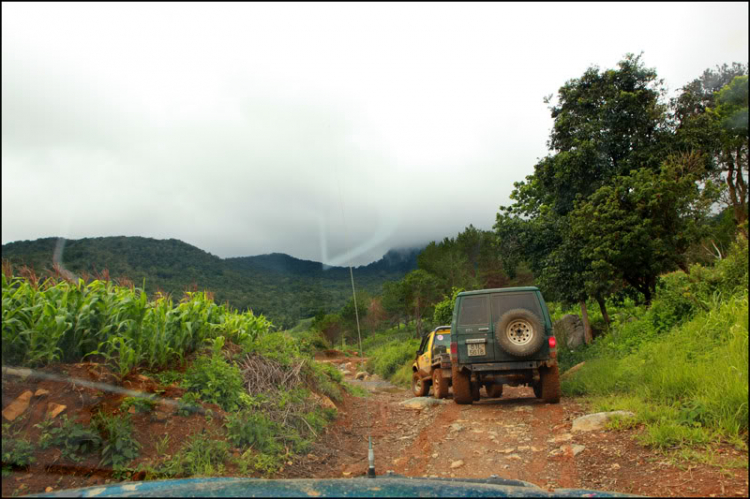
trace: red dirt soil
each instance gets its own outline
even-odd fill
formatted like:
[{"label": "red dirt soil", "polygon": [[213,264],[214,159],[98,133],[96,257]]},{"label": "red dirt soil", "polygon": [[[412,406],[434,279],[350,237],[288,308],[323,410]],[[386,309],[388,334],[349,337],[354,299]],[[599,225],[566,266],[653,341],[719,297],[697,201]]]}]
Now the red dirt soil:
[{"label": "red dirt soil", "polygon": [[[445,403],[416,411],[399,404],[413,396],[407,389],[376,391],[365,399],[347,395],[337,404],[340,417],[327,428],[306,456],[299,456],[272,478],[342,478],[360,476],[366,473],[368,435],[373,437],[376,473],[383,474],[388,470],[407,476],[487,478],[491,475],[531,482],[551,491],[557,488],[585,488],[655,496],[721,496],[748,497],[747,453],[725,445],[715,449],[724,468],[685,462],[675,467],[664,455],[640,446],[635,439],[641,429],[570,434],[572,419],[585,414],[575,399],[563,399],[560,404],[550,405],[537,400],[530,389],[506,387],[502,399],[483,398],[472,405],[457,405],[449,398]],[[133,375],[125,379],[120,387],[160,395],[163,402],[153,413],[133,413],[134,432],[143,449],[131,467],[175,454],[188,436],[201,431],[223,436],[224,413],[219,407],[205,404],[215,415],[210,421],[199,413],[186,418],[171,414],[167,405],[184,393],[176,386],[165,387],[144,376]],[[3,375],[3,409],[26,390],[49,389],[49,395],[32,398],[28,409],[11,426],[33,442],[38,442],[40,430],[33,426],[43,420],[49,401],[68,406],[62,414],[86,424],[99,409],[116,415],[125,393],[103,392],[64,381],[27,379]],[[2,481],[3,497],[97,485],[119,481],[110,470],[100,467],[98,455],[77,463],[64,459],[57,448],[35,451],[36,462],[27,469],[16,469]],[[115,384],[112,375],[95,363],[50,366],[40,371],[70,379]],[[584,445],[584,450],[575,456],[570,452],[550,455],[565,444]],[[358,363],[358,357],[337,358],[333,351],[324,361],[335,364]],[[170,438],[163,455],[157,455],[156,445],[167,434]],[[228,464],[225,476],[238,476],[239,470]],[[728,465],[732,460],[746,463],[744,468],[733,468]]]}]

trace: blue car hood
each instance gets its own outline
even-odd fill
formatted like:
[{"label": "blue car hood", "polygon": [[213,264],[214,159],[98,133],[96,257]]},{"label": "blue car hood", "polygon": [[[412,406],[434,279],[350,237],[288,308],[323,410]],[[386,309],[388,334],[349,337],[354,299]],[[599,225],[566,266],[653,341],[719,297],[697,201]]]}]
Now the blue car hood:
[{"label": "blue car hood", "polygon": [[32,496],[35,497],[253,497],[626,497],[626,494],[578,489],[557,489],[552,493],[526,482],[498,478],[482,479],[448,479],[412,478],[392,475],[373,478],[332,479],[279,479],[229,478],[200,478],[118,483],[106,486],[73,489]]}]

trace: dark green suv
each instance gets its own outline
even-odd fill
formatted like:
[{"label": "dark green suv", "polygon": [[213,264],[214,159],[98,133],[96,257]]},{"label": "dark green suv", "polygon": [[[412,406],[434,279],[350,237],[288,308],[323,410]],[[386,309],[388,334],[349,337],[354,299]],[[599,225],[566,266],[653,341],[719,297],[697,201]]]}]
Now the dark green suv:
[{"label": "dark green suv", "polygon": [[552,325],[549,313],[541,293],[537,287],[516,287],[462,292],[457,297],[454,309],[451,330],[451,345],[452,383],[455,401],[460,404],[469,404],[479,399],[479,390],[483,385],[490,397],[501,396],[503,385],[532,387],[536,396],[550,403],[557,403],[560,399],[560,384],[556,353],[556,341],[552,333]]}]

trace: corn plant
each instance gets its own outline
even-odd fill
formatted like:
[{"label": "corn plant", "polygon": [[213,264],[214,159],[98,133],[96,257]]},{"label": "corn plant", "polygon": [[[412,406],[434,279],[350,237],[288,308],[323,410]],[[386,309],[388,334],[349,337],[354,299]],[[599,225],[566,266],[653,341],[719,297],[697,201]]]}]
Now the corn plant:
[{"label": "corn plant", "polygon": [[87,283],[80,278],[77,282],[49,279],[41,283],[30,270],[23,276],[15,276],[5,268],[2,274],[2,364],[40,366],[55,362],[77,362],[98,354],[113,365],[118,375],[123,376],[139,365],[155,368],[164,367],[201,347],[206,341],[222,336],[243,346],[254,343],[271,329],[272,324],[262,316],[256,317],[251,312],[241,313],[213,302],[211,294],[206,292],[188,292],[183,300],[175,306],[168,295],[160,294],[150,303],[145,292],[137,287],[121,287],[108,280],[97,280]]}]

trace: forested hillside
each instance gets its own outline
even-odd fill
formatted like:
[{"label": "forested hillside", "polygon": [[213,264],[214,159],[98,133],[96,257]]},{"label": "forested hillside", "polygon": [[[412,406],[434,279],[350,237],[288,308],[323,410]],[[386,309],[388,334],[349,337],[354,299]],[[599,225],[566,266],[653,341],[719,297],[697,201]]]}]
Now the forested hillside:
[{"label": "forested hillside", "polygon": [[[14,242],[2,246],[2,257],[18,268],[24,265],[32,268],[39,276],[54,273],[54,255],[57,247],[59,260],[67,270],[84,279],[107,276],[124,283],[132,283],[140,287],[145,283],[145,289],[150,295],[160,290],[179,298],[185,290],[209,290],[220,304],[226,302],[241,310],[251,309],[257,314],[264,314],[279,327],[290,327],[302,318],[309,317],[320,311],[336,310],[345,304],[351,293],[348,268],[338,267],[325,268],[321,263],[302,260],[283,254],[275,254],[247,257],[223,259],[181,241],[173,239],[159,240],[149,238],[124,236],[65,240],[51,238]],[[416,250],[390,251],[380,260],[366,266],[356,267],[355,274],[358,287],[372,293],[379,293],[385,281],[399,279],[416,266]]]}]

